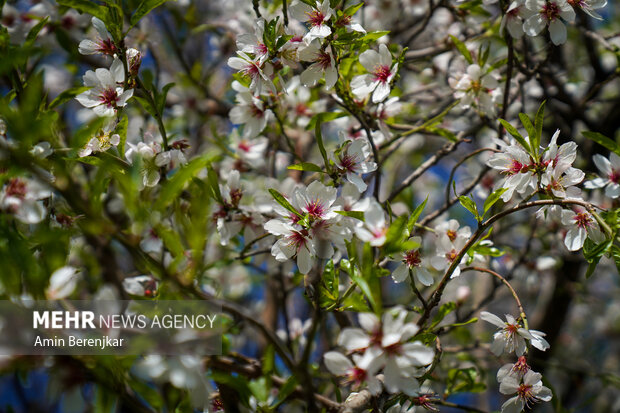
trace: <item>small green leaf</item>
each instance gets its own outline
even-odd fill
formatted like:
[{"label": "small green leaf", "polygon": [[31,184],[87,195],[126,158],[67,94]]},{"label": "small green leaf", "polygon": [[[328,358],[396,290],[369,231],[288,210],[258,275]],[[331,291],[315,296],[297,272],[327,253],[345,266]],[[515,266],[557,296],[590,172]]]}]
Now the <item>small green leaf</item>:
[{"label": "small green leaf", "polygon": [[347,16],[351,16],[355,14],[364,4],[365,3],[361,2],[348,7],[344,10],[343,14]]},{"label": "small green leaf", "polygon": [[540,106],[535,116],[535,128],[536,144],[538,148],[540,145],[542,135],[542,131],[544,120],[544,110],[546,101],[543,101]]},{"label": "small green leaf", "polygon": [[499,121],[506,130],[506,131],[510,133],[525,150],[529,153],[531,153],[531,151],[528,143],[527,142],[517,130],[517,129],[504,119],[499,119]]},{"label": "small green leaf", "polygon": [[313,130],[316,126],[317,122],[321,123],[325,123],[346,116],[346,113],[342,112],[323,112],[312,116],[305,130]]},{"label": "small green leaf", "polygon": [[171,178],[164,182],[161,188],[160,195],[155,205],[155,209],[163,209],[175,199],[177,198],[185,186],[197,173],[208,165],[213,160],[208,157],[200,157],[194,159],[184,166],[178,169]]},{"label": "small green leaf", "polygon": [[68,89],[64,91],[60,94],[49,104],[48,109],[53,109],[58,106],[74,98],[81,93],[90,89],[90,87],[82,86],[80,87],[75,87]]},{"label": "small green leaf", "polygon": [[620,156],[620,146],[615,142],[609,138],[597,132],[587,131],[583,131],[582,134],[587,138],[601,145]]},{"label": "small green leaf", "polygon": [[105,22],[106,18],[106,11],[105,7],[99,5],[92,1],[88,0],[57,0],[57,3],[61,5],[76,9],[77,10],[82,13],[86,13],[98,18]]},{"label": "small green leaf", "polygon": [[120,138],[120,141],[117,147],[119,154],[122,159],[125,159],[125,146],[127,137],[128,119],[127,115],[123,114],[122,118],[116,126],[114,132],[118,134]]},{"label": "small green leaf", "polygon": [[303,219],[304,217],[300,212],[295,209],[283,195],[279,193],[276,189],[270,188],[269,191],[273,198],[283,207],[297,216]]},{"label": "small green leaf", "polygon": [[501,198],[502,194],[508,190],[508,188],[500,188],[495,191],[489,195],[489,196],[485,201],[483,207],[483,217],[489,209]]},{"label": "small green leaf", "polygon": [[326,150],[324,144],[321,131],[321,122],[317,121],[315,128],[315,135],[320,152],[323,158],[326,170],[329,174],[330,170],[330,166]]},{"label": "small green leaf", "polygon": [[168,0],[143,0],[138,7],[131,17],[130,22],[131,28],[135,25],[146,15],[152,11],[152,10],[166,2]]},{"label": "small green leaf", "polygon": [[364,212],[362,211],[334,211],[337,213],[343,216],[351,217],[357,219],[361,221],[364,221]]},{"label": "small green leaf", "polygon": [[459,200],[460,204],[469,211],[479,220],[481,219],[477,210],[477,206],[474,200],[464,195],[460,195]]},{"label": "small green leaf", "polygon": [[537,154],[538,149],[539,145],[537,140],[536,133],[534,126],[531,121],[528,115],[524,113],[519,113],[519,117],[523,126],[527,132],[530,144],[533,151]]},{"label": "small green leaf", "polygon": [[315,164],[308,162],[302,162],[302,163],[289,166],[287,169],[292,170],[297,170],[322,173],[324,172],[321,167]]},{"label": "small green leaf", "polygon": [[437,326],[446,316],[456,309],[456,303],[454,302],[449,302],[440,306],[438,312],[433,319],[433,320],[430,327],[429,326],[429,330],[431,330]]},{"label": "small green leaf", "polygon": [[415,209],[409,218],[407,225],[407,229],[409,234],[412,234],[413,232],[414,227],[424,208],[428,200],[428,194],[427,196],[423,202]]},{"label": "small green leaf", "polygon": [[455,46],[461,54],[462,54],[469,64],[473,64],[473,59],[470,52],[467,48],[465,44],[453,35],[450,35],[450,37]]},{"label": "small green leaf", "polygon": [[375,32],[370,32],[365,35],[361,40],[367,43],[373,42],[384,36],[388,35],[391,31],[373,31]]},{"label": "small green leaf", "polygon": [[43,19],[33,27],[30,30],[27,36],[23,46],[25,48],[27,48],[34,44],[36,40],[38,34],[48,21],[49,17],[46,17]]},{"label": "small green leaf", "polygon": [[211,193],[211,194],[216,201],[221,204],[225,204],[219,187],[219,178],[217,174],[214,169],[210,166],[207,167],[208,174],[207,176]]},{"label": "small green leaf", "polygon": [[175,86],[175,83],[167,83],[162,89],[161,93],[157,95],[157,103],[159,110],[160,113],[163,113],[165,107],[167,95],[170,89]]}]

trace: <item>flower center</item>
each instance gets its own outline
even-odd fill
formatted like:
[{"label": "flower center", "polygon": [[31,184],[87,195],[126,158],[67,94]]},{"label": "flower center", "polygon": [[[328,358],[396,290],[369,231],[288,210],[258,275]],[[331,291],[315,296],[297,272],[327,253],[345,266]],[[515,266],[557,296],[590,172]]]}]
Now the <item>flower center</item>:
[{"label": "flower center", "polygon": [[550,22],[555,20],[559,17],[560,11],[560,9],[556,2],[549,2],[544,5],[543,5],[541,10],[540,13],[541,14]]},{"label": "flower center", "polygon": [[307,241],[307,231],[305,230],[300,231],[302,232],[297,231],[293,231],[292,234],[287,237],[289,244],[295,247],[297,251],[303,246],[306,245]]},{"label": "flower center", "polygon": [[238,145],[238,149],[242,151],[247,153],[248,152],[251,150],[251,146],[248,141],[244,140],[242,140]]},{"label": "flower center", "polygon": [[19,198],[24,199],[27,192],[26,186],[25,182],[17,178],[14,178],[9,181],[5,192],[7,196],[11,196]]},{"label": "flower center", "polygon": [[322,51],[317,54],[316,63],[317,63],[324,69],[330,68],[332,64],[331,57],[329,53]]},{"label": "flower center", "polygon": [[457,232],[453,230],[448,230],[446,233],[446,234],[450,240],[450,241],[454,242],[457,237]]},{"label": "flower center", "polygon": [[527,363],[525,356],[520,356],[517,361],[514,365],[512,369],[513,372],[523,375],[530,369],[530,367]]},{"label": "flower center", "polygon": [[531,407],[531,405],[539,401],[539,400],[534,394],[532,390],[533,386],[522,383],[519,387],[517,391],[518,397],[522,399],[525,403],[526,407]]},{"label": "flower center", "polygon": [[384,351],[389,355],[398,355],[402,354],[402,344],[399,342],[392,344],[384,348]]},{"label": "flower center", "polygon": [[383,83],[386,83],[391,75],[391,71],[389,66],[385,65],[380,65],[376,67],[373,73],[375,81],[379,81]]},{"label": "flower center", "polygon": [[615,170],[615,169],[609,174],[608,178],[610,181],[617,184],[620,180],[620,170]]},{"label": "flower center", "polygon": [[325,213],[325,209],[323,204],[318,200],[313,200],[307,204],[305,209],[308,214],[313,218],[322,218]]},{"label": "flower center", "polygon": [[510,166],[506,172],[511,175],[519,173],[523,168],[524,166],[523,164],[516,160],[512,160],[512,162]]},{"label": "flower center", "polygon": [[262,43],[260,43],[256,46],[255,50],[257,55],[265,55],[268,53],[268,49],[266,45]]},{"label": "flower center", "polygon": [[365,381],[366,377],[367,377],[367,373],[365,370],[355,366],[347,371],[347,375],[348,377],[347,381],[354,384],[358,385]]},{"label": "flower center", "polygon": [[103,105],[108,106],[106,107],[114,108],[117,106],[118,96],[116,90],[113,88],[108,88],[104,90],[103,91],[99,97],[99,98]]},{"label": "flower center", "polygon": [[445,254],[446,259],[451,262],[452,262],[456,259],[458,255],[457,251],[453,249],[449,252]]},{"label": "flower center", "polygon": [[250,111],[253,117],[260,119],[261,118],[264,116],[264,111],[257,106],[256,105],[252,105],[250,108]]},{"label": "flower center", "polygon": [[111,39],[101,39],[98,43],[97,51],[103,54],[109,55],[112,56],[117,53],[117,49],[114,43]]},{"label": "flower center", "polygon": [[516,7],[513,9],[506,13],[510,17],[517,17],[519,14],[520,7]]},{"label": "flower center", "polygon": [[586,229],[590,226],[592,225],[592,219],[588,213],[584,212],[577,214],[576,215],[573,219],[574,220],[576,225],[580,228]]},{"label": "flower center", "polygon": [[299,116],[307,115],[309,114],[308,107],[303,103],[298,103],[295,108],[295,113]]},{"label": "flower center", "polygon": [[419,251],[417,250],[411,250],[406,253],[404,260],[405,262],[410,268],[417,267],[421,264],[421,255]]},{"label": "flower center", "polygon": [[512,335],[516,334],[519,328],[519,325],[514,324],[510,324],[506,323],[505,330],[508,334]]},{"label": "flower center", "polygon": [[320,26],[322,25],[325,18],[325,16],[322,12],[317,10],[313,10],[313,11],[307,13],[308,17],[308,21],[311,26],[315,27]]},{"label": "flower center", "polygon": [[341,157],[340,162],[341,168],[347,171],[354,172],[355,172],[358,161],[357,156],[346,154]]}]

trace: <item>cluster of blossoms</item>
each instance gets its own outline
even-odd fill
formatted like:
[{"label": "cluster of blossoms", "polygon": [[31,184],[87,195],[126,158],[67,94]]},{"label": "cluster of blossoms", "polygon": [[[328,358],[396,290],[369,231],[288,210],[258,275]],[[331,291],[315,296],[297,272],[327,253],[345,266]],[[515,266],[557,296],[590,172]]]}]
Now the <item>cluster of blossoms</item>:
[{"label": "cluster of blossoms", "polygon": [[[115,43],[105,25],[100,19],[93,17],[92,23],[97,33],[95,40],[85,39],[79,44],[79,53],[87,55],[101,55],[111,57],[113,61],[109,68],[99,68],[94,71],[90,70],[83,76],[84,86],[90,88],[80,94],[75,98],[84,106],[90,109],[98,116],[109,118],[104,126],[78,152],[78,157],[84,157],[99,152],[104,152],[119,145],[121,138],[119,134],[115,132],[120,116],[120,111],[126,106],[127,102],[133,95],[136,82],[142,59],[142,54],[137,49],[131,48],[124,50],[125,62],[120,59],[121,50]],[[183,151],[187,146],[183,140],[174,141],[167,150],[163,150],[161,143],[161,138],[149,132],[144,132],[144,141],[136,144],[127,141],[127,148],[124,155],[131,164],[136,158],[140,157],[142,179],[139,183],[140,188],[156,186],[160,179],[160,168],[166,168],[173,169],[187,163]]]},{"label": "cluster of blossoms", "polygon": [[[325,353],[324,360],[326,366],[330,372],[345,379],[346,383],[358,388],[364,384],[368,389],[374,395],[381,393],[383,386],[386,391],[393,394],[401,392],[412,397],[419,396],[420,387],[417,379],[425,374],[427,367],[434,361],[434,350],[419,341],[411,341],[420,329],[416,324],[407,320],[408,313],[399,306],[384,313],[381,319],[371,313],[359,313],[359,321],[361,328],[346,328],[342,330],[338,339],[338,345],[344,348],[353,360],[340,352],[332,351]],[[382,384],[376,376],[382,370],[384,375]]]},{"label": "cluster of blossoms", "polygon": [[556,46],[565,43],[567,38],[567,32],[565,24],[575,21],[576,11],[580,10],[597,19],[603,19],[595,10],[603,8],[607,5],[607,0],[583,0],[579,1],[563,0],[515,0],[510,4],[502,21],[502,27],[506,27],[513,38],[521,38],[525,32],[528,36],[538,36],[547,26],[552,41]]},{"label": "cluster of blossoms", "polygon": [[[536,193],[542,194],[554,199],[579,201],[583,201],[581,191],[576,185],[583,181],[585,174],[580,170],[571,166],[577,157],[577,145],[573,141],[558,146],[557,141],[559,134],[559,129],[552,137],[548,147],[543,150],[541,156],[534,155],[516,142],[509,143],[498,141],[503,150],[495,154],[488,160],[487,165],[503,174],[505,178],[498,183],[496,188],[503,188],[502,200],[508,203],[513,197],[520,198],[529,198]],[[538,218],[547,218],[559,220],[567,229],[565,244],[569,250],[576,251],[582,248],[585,241],[588,237],[597,243],[603,240],[604,236],[591,212],[580,207],[576,207],[572,210],[564,209],[558,205],[542,207],[537,213]],[[606,165],[597,157],[597,161],[607,169]],[[608,182],[602,181],[604,186]],[[538,153],[537,147],[534,153]],[[600,185],[599,181],[595,182]]]},{"label": "cluster of blossoms", "polygon": [[551,390],[542,385],[541,374],[532,371],[527,363],[526,357],[527,349],[526,340],[530,342],[532,346],[544,352],[550,346],[544,338],[545,334],[539,331],[525,329],[512,315],[506,315],[506,321],[502,321],[498,316],[484,311],[480,313],[482,319],[501,329],[494,334],[494,339],[491,349],[494,354],[498,356],[504,353],[515,353],[518,358],[517,363],[502,365],[497,374],[497,379],[500,384],[500,393],[508,395],[514,395],[503,404],[501,408],[502,413],[519,413],[525,408],[530,408],[534,403],[542,401],[550,401],[552,397]]},{"label": "cluster of blossoms", "polygon": [[463,110],[472,107],[482,114],[493,117],[497,115],[497,106],[502,102],[503,96],[503,90],[499,83],[499,75],[491,68],[486,68],[474,63],[468,66],[464,74],[457,78],[451,77],[449,79],[450,86],[455,90],[454,97],[460,99],[459,105]]}]

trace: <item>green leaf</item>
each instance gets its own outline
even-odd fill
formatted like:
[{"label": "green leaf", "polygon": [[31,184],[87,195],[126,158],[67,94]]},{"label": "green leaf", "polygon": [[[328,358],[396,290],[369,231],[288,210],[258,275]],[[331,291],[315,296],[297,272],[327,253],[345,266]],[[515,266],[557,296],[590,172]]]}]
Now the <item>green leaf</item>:
[{"label": "green leaf", "polygon": [[499,121],[506,130],[506,131],[510,133],[525,150],[529,153],[531,153],[531,151],[528,143],[527,142],[517,130],[517,129],[504,119],[499,119]]},{"label": "green leaf", "polygon": [[130,22],[131,27],[137,24],[140,20],[154,9],[159,6],[166,2],[168,0],[143,0],[138,7],[131,17]]},{"label": "green leaf", "polygon": [[331,170],[326,150],[324,144],[321,131],[321,122],[317,121],[315,128],[315,135],[319,149],[324,161],[325,167],[328,174]]},{"label": "green leaf", "polygon": [[320,297],[320,303],[322,308],[333,306],[338,301],[339,293],[339,278],[337,272],[335,271],[333,261],[329,260],[322,274],[320,288],[319,287]]},{"label": "green leaf", "polygon": [[384,36],[388,35],[391,31],[373,31],[375,32],[370,32],[365,35],[361,40],[368,43],[373,42]]},{"label": "green leaf", "polygon": [[322,173],[324,172],[322,168],[319,166],[315,164],[308,162],[302,162],[302,163],[289,166],[287,169],[292,170],[297,170]]},{"label": "green leaf", "polygon": [[343,14],[347,16],[351,16],[355,14],[364,4],[365,3],[361,2],[348,7],[344,10]]},{"label": "green leaf", "polygon": [[295,209],[283,195],[279,193],[276,189],[270,188],[269,191],[273,198],[283,207],[294,214],[303,219],[304,217],[300,212]]},{"label": "green leaf", "polygon": [[170,89],[175,86],[175,83],[168,83],[163,87],[161,92],[157,96],[157,105],[160,113],[163,113],[165,107],[167,95]]},{"label": "green leaf", "polygon": [[276,403],[270,406],[270,407],[275,409],[287,399],[289,395],[291,395],[295,390],[297,386],[297,381],[295,376],[290,376],[284,384],[284,385],[280,387],[277,398],[278,399]]},{"label": "green leaf", "polygon": [[459,200],[460,204],[473,214],[476,218],[477,220],[481,220],[479,214],[477,210],[477,206],[474,200],[464,195],[460,195],[462,196],[459,196]]},{"label": "green leaf", "polygon": [[323,112],[312,116],[305,130],[313,130],[316,126],[317,122],[321,123],[325,123],[346,116],[346,113],[342,112]]},{"label": "green leaf", "polygon": [[483,217],[493,205],[501,198],[502,194],[508,190],[508,188],[499,188],[499,189],[490,194],[488,198],[485,201],[483,207]]},{"label": "green leaf", "polygon": [[357,219],[361,221],[364,221],[364,212],[362,211],[334,211],[337,213],[343,216],[351,217]]},{"label": "green leaf", "polygon": [[409,218],[407,225],[407,229],[409,234],[412,234],[415,225],[425,206],[428,200],[428,194],[426,198],[426,199],[415,209]]},{"label": "green leaf", "polygon": [[519,117],[526,131],[527,131],[531,148],[534,153],[537,154],[539,145],[537,143],[536,131],[528,115],[524,113],[519,113]]},{"label": "green leaf", "polygon": [[150,114],[153,118],[157,118],[158,115],[156,110],[147,99],[134,95],[133,95],[132,99],[137,101],[142,107],[142,108]]},{"label": "green leaf", "polygon": [[265,350],[262,359],[262,371],[263,375],[269,375],[274,372],[275,364],[275,350],[273,345],[269,345]]},{"label": "green leaf", "polygon": [[28,48],[33,45],[36,40],[36,38],[38,34],[48,21],[49,17],[46,17],[43,19],[33,27],[30,30],[27,36],[23,46],[24,48]]},{"label": "green leaf", "polygon": [[[539,148],[541,140],[542,135],[542,131],[544,120],[544,110],[546,101],[543,101],[540,106],[535,116],[535,128],[536,144],[536,148]],[[531,138],[530,141],[532,142]]]},{"label": "green leaf", "polygon": [[449,302],[440,306],[438,312],[433,319],[433,320],[430,327],[428,328],[431,330],[437,326],[445,317],[456,309],[456,303],[454,302]]},{"label": "green leaf", "polygon": [[260,377],[259,379],[253,380],[248,383],[248,386],[252,394],[260,402],[267,402],[269,394],[269,388],[266,377]]},{"label": "green leaf", "polygon": [[620,156],[620,146],[615,142],[609,138],[597,132],[587,131],[583,131],[582,134],[587,138],[601,145]]},{"label": "green leaf", "polygon": [[457,142],[458,140],[457,136],[452,132],[444,128],[434,127],[436,126],[432,126],[427,128],[426,129],[428,133],[432,133],[443,137],[447,139],[452,142]]},{"label": "green leaf", "polygon": [[453,35],[450,35],[450,37],[455,46],[461,54],[462,54],[469,64],[473,64],[473,60],[470,52],[467,48],[465,44]]},{"label": "green leaf", "polygon": [[211,194],[216,201],[221,204],[224,204],[224,201],[220,191],[219,184],[219,178],[217,174],[213,168],[210,165],[207,169],[209,174],[207,176],[211,193]]},{"label": "green leaf", "polygon": [[77,10],[82,13],[86,13],[98,18],[104,21],[106,20],[106,8],[95,3],[95,2],[88,0],[57,0],[57,3],[61,5],[73,8]]},{"label": "green leaf", "polygon": [[380,311],[380,306],[379,306],[371,288],[367,280],[362,277],[358,268],[352,263],[348,260],[344,259],[340,261],[340,268],[347,272],[353,282],[360,287],[361,291],[370,303],[374,312],[377,313]]},{"label": "green leaf", "polygon": [[194,159],[184,166],[178,169],[171,178],[165,181],[161,187],[160,195],[155,205],[155,209],[163,209],[175,199],[177,198],[187,183],[212,161],[212,157],[200,157]]},{"label": "green leaf", "polygon": [[82,86],[80,87],[75,87],[68,89],[64,91],[60,94],[49,104],[48,109],[53,109],[58,106],[66,102],[71,100],[81,93],[85,91],[90,89],[90,87]]},{"label": "green leaf", "polygon": [[124,114],[119,122],[116,126],[114,132],[118,134],[120,138],[120,141],[117,147],[120,156],[123,160],[125,157],[125,147],[127,135],[128,121],[128,117]]},{"label": "green leaf", "polygon": [[459,327],[467,325],[472,324],[478,321],[478,318],[474,317],[467,321],[459,323],[455,323],[444,326],[446,327]]}]

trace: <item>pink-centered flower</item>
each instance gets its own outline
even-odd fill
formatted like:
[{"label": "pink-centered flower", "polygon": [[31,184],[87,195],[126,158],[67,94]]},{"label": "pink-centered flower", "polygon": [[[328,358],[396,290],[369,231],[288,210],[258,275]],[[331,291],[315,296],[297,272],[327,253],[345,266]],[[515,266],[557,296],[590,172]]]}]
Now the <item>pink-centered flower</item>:
[{"label": "pink-centered flower", "polygon": [[92,88],[75,97],[82,105],[93,110],[99,116],[114,116],[117,109],[125,106],[128,99],[133,96],[133,89],[124,90],[123,84],[125,80],[125,74],[122,62],[116,58],[109,69],[99,68],[94,71],[89,70],[83,77],[84,85]]},{"label": "pink-centered flower", "polygon": [[542,401],[549,401],[553,398],[551,390],[542,384],[542,375],[531,370],[529,370],[521,380],[513,376],[508,376],[500,383],[500,392],[508,395],[517,394],[505,402],[501,408],[501,413],[518,413],[522,411],[526,408],[531,408],[536,403]]},{"label": "pink-centered flower", "polygon": [[289,12],[294,18],[307,24],[309,28],[309,32],[306,36],[308,41],[317,38],[324,38],[330,35],[332,31],[328,24],[331,17],[334,13],[334,11],[330,6],[330,0],[323,0],[322,2],[316,1],[316,6],[313,7],[301,1],[296,1],[291,4],[289,8]]},{"label": "pink-centered flower", "polygon": [[526,350],[526,340],[529,340],[532,345],[539,350],[544,351],[549,348],[549,343],[543,338],[545,334],[539,331],[526,329],[510,314],[506,314],[506,321],[502,321],[499,317],[483,310],[480,314],[481,319],[494,325],[501,329],[494,334],[494,340],[491,346],[491,351],[498,356],[504,352],[509,353],[515,352],[517,356],[521,356],[525,354]]},{"label": "pink-centered flower", "polygon": [[598,224],[592,215],[588,212],[584,210],[578,210],[577,212],[569,210],[563,210],[561,216],[562,224],[568,228],[564,242],[568,250],[572,251],[576,251],[582,248],[586,238],[590,238],[593,242],[598,243],[603,242],[605,237],[600,229]]},{"label": "pink-centered flower", "polygon": [[375,162],[366,161],[371,154],[370,143],[365,139],[357,139],[359,140],[345,142],[339,154],[335,156],[335,164],[346,177],[349,182],[355,185],[360,193],[366,191],[367,185],[360,175],[371,172],[376,170],[377,166]]},{"label": "pink-centered flower", "polygon": [[593,159],[595,164],[599,170],[601,176],[585,183],[585,187],[589,189],[605,188],[605,196],[612,198],[618,198],[620,195],[620,156],[612,152],[608,159],[601,155],[594,155]]},{"label": "pink-centered flower", "polygon": [[528,36],[537,36],[547,25],[549,28],[549,33],[552,41],[556,46],[565,43],[567,38],[567,31],[563,21],[570,22],[574,21],[575,17],[575,12],[572,6],[565,0],[525,0],[526,7],[534,12],[533,16],[528,17],[524,24],[523,29]]},{"label": "pink-centered flower", "polygon": [[372,99],[373,103],[378,103],[387,98],[390,93],[391,88],[390,86],[393,79],[397,72],[398,67],[397,63],[392,64],[392,55],[385,44],[379,45],[379,52],[372,50],[368,50],[362,53],[359,58],[361,65],[370,73],[354,77],[351,83],[352,91],[358,98],[362,99],[372,93]]},{"label": "pink-centered flower", "polygon": [[301,61],[311,62],[310,66],[303,71],[300,77],[302,84],[308,87],[312,87],[316,85],[320,79],[324,78],[326,89],[330,89],[334,86],[338,79],[338,73],[336,67],[335,61],[331,47],[322,48],[317,39],[299,50],[299,57]]},{"label": "pink-centered flower", "polygon": [[101,54],[112,56],[117,54],[118,50],[112,38],[103,21],[95,17],[92,18],[92,23],[98,34],[98,37],[94,40],[85,39],[81,41],[78,47],[79,52],[84,55]]},{"label": "pink-centered flower", "polygon": [[429,286],[433,284],[433,279],[428,270],[427,269],[427,261],[422,255],[420,249],[423,240],[419,236],[415,236],[408,239],[408,241],[418,246],[406,251],[395,255],[393,260],[400,262],[396,269],[392,272],[392,277],[397,284],[404,281],[409,277],[410,271],[424,286]]}]

